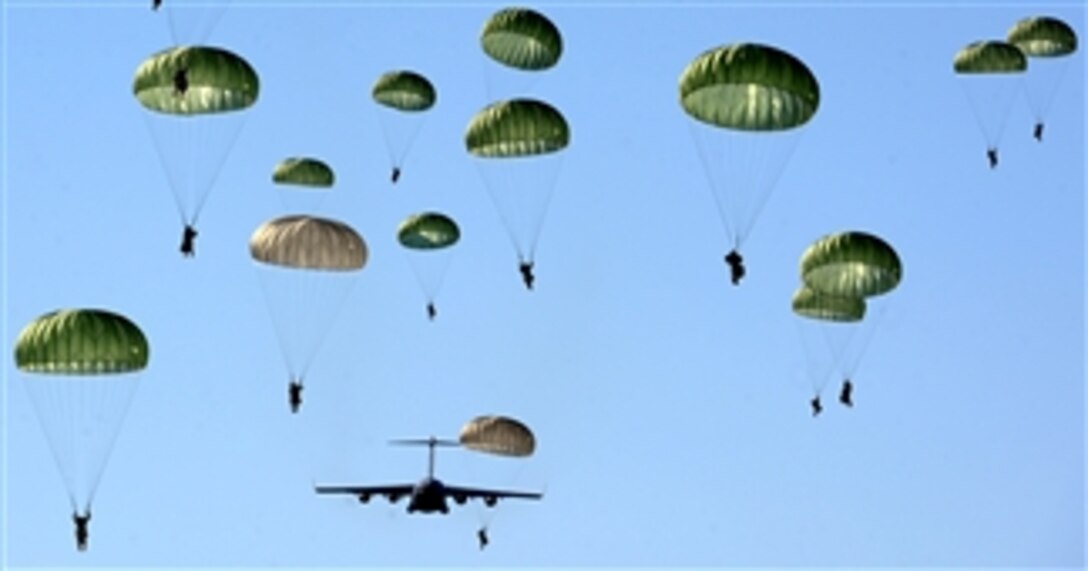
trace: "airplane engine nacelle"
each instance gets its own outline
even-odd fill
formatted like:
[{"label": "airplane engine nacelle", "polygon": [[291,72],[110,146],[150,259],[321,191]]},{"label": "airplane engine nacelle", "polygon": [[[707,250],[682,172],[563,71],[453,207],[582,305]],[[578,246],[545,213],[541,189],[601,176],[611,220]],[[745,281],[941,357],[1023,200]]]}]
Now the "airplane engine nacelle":
[{"label": "airplane engine nacelle", "polygon": [[486,496],[484,499],[485,505],[488,507],[493,507],[496,505],[497,501],[497,497],[493,496]]},{"label": "airplane engine nacelle", "polygon": [[464,495],[454,495],[453,497],[455,501],[458,505],[463,505],[467,501],[467,497]]},{"label": "airplane engine nacelle", "polygon": [[368,493],[360,493],[358,496],[358,500],[359,502],[364,504],[369,502],[370,498],[370,494]]},{"label": "airplane engine nacelle", "polygon": [[401,497],[401,495],[397,494],[388,494],[388,499],[390,503],[395,504]]}]

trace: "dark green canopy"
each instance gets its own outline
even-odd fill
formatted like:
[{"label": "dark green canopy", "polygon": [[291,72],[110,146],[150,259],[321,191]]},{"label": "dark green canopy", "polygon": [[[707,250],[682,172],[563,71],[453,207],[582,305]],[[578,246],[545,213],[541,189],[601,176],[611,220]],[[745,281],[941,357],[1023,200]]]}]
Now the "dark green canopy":
[{"label": "dark green canopy", "polygon": [[748,131],[773,131],[789,129],[803,125],[812,118],[818,108],[820,96],[817,80],[805,64],[790,54],[773,47],[749,43],[741,43],[719,47],[705,52],[689,64],[680,77],[679,89],[681,105],[688,114],[699,121],[726,128]]},{"label": "dark green canopy", "polygon": [[480,39],[483,50],[493,59],[508,66],[529,71],[538,71],[553,67],[558,61],[562,52],[562,40],[558,29],[547,17],[535,11],[524,8],[507,8],[496,13],[487,20],[481,32]]},{"label": "dark green canopy", "polygon": [[556,152],[565,148],[569,144],[570,134],[568,124],[560,112],[550,105],[541,101],[529,99],[514,99],[493,104],[479,112],[470,122],[465,137],[466,148],[472,154],[480,157],[497,158],[529,156]]},{"label": "dark green canopy", "polygon": [[334,181],[334,174],[331,168],[325,163],[317,159],[296,157],[286,159],[277,164],[273,174],[273,181],[278,184],[325,188],[333,187]]},{"label": "dark green canopy", "polygon": [[139,371],[146,367],[149,359],[149,348],[147,340],[138,326],[122,315],[100,309],[68,309],[47,313],[28,324],[18,336],[15,349],[16,366],[24,372],[61,375],[96,375]]},{"label": "dark green canopy", "polygon": [[850,231],[826,236],[815,242],[803,253],[801,261],[801,277],[806,286],[821,293],[838,296],[859,298],[881,295],[896,287],[901,279],[902,267],[899,257],[893,248],[879,237],[863,232]]},{"label": "dark green canopy", "polygon": [[1059,19],[1044,16],[1026,18],[1016,23],[1010,30],[1007,36],[1007,41],[1017,47],[1026,55],[1030,57],[1058,57],[1068,55],[1076,51],[1077,45],[1077,36],[1073,29],[1067,24]]},{"label": "dark green canopy", "polygon": [[375,101],[386,106],[403,111],[412,112],[423,111],[431,108],[436,103],[436,90],[428,79],[417,73],[405,70],[386,72],[378,78],[372,89],[372,95]]},{"label": "dark green canopy", "polygon": [[[185,115],[220,113],[240,110],[250,107],[257,100],[259,89],[258,76],[252,67],[239,56],[223,49],[203,46],[182,46],[161,51],[146,59],[137,69],[133,84],[134,95],[146,109],[166,114]],[[184,70],[188,86],[184,93],[178,91],[175,84],[175,75]]]},{"label": "dark green canopy", "polygon": [[1027,60],[1023,52],[1013,44],[1000,41],[979,41],[968,45],[957,53],[954,60],[954,71],[959,74],[985,74],[1018,73],[1024,72],[1027,68]]}]

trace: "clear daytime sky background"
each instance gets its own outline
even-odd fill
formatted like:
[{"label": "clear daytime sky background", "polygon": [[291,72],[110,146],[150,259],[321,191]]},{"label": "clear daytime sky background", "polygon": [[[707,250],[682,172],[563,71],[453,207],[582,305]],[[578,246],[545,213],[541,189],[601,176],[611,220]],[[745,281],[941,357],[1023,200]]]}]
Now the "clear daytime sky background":
[{"label": "clear daytime sky background", "polygon": [[[206,41],[246,57],[260,75],[261,92],[219,174],[199,221],[195,259],[178,254],[181,226],[155,140],[132,93],[133,72],[146,57],[171,45],[170,13],[129,1],[3,3],[4,347],[2,561],[7,566],[728,566],[1083,566],[1085,562],[1085,88],[1083,49],[1075,53],[1053,99],[1043,143],[1031,138],[1033,118],[1022,92],[1009,112],[997,170],[987,167],[985,140],[951,63],[955,52],[976,39],[1001,39],[1019,18],[1044,14],[1059,17],[1087,37],[1083,4],[1005,4],[535,4],[563,33],[563,58],[527,92],[561,110],[572,128],[536,252],[536,290],[526,291],[517,272],[517,257],[462,137],[471,117],[491,101],[478,33],[500,3],[237,2],[228,7]],[[735,288],[721,259],[730,246],[677,91],[680,73],[702,51],[743,40],[776,46],[802,59],[819,79],[822,99],[743,249],[749,275]],[[147,335],[152,351],[94,499],[89,551],[76,552],[66,490],[11,352],[20,329],[45,312],[72,307],[107,308],[132,318]],[[270,176],[277,161],[299,154],[323,158],[337,171],[336,186],[315,213],[345,221],[365,237],[371,256],[339,310],[309,373],[301,413],[288,413],[286,370],[248,238],[261,223],[287,213]],[[856,373],[853,410],[836,403],[838,380],[828,382],[821,417],[810,416],[808,358],[791,305],[802,251],[819,237],[848,229],[877,233],[897,250],[905,268],[899,287],[872,304],[870,316],[882,315]],[[403,503],[315,495],[313,483],[413,483],[426,473],[426,450],[388,446],[391,437],[453,437],[472,416],[493,413],[515,416],[535,430],[539,451],[527,460],[495,460],[465,450],[439,449],[436,474],[448,483],[546,491],[543,501],[455,506],[449,516],[406,515]],[[382,72],[404,68],[424,73],[439,91],[394,187],[388,181],[390,166],[371,85]],[[455,218],[463,229],[430,322],[408,257],[395,238],[396,226],[409,214],[433,208]],[[480,552],[474,532],[486,522],[493,542]]]}]

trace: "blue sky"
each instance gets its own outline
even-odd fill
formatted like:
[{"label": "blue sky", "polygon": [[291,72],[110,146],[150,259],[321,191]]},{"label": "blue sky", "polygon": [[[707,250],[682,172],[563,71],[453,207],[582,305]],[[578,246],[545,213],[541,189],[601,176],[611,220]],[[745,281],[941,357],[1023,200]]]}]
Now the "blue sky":
[{"label": "blue sky", "polygon": [[[3,563],[10,566],[380,566],[399,565],[1084,566],[1084,457],[1084,57],[1076,52],[1054,98],[1043,143],[1031,139],[1032,116],[1021,92],[1008,114],[998,169],[987,168],[983,135],[951,66],[954,53],[975,39],[1001,38],[1019,18],[1042,13],[1061,17],[1084,37],[1084,8],[1073,4],[786,4],[535,4],[564,34],[563,59],[532,84],[531,94],[560,108],[571,127],[536,253],[536,291],[526,292],[516,271],[516,256],[462,137],[470,118],[489,102],[479,29],[502,4],[233,3],[206,40],[243,55],[261,75],[261,91],[208,197],[193,259],[178,255],[179,219],[154,138],[130,89],[138,63],[172,43],[168,18],[142,2],[80,3],[4,2],[4,342],[8,348],[28,321],[59,307],[105,307],[127,315],[144,329],[152,351],[95,497],[89,551],[74,550],[68,497],[20,374],[9,358],[4,370]],[[749,275],[735,288],[721,259],[729,246],[676,89],[681,71],[701,51],[742,40],[774,45],[802,59],[820,81],[821,100],[744,248]],[[338,182],[317,213],[346,221],[364,237],[371,251],[310,369],[301,414],[288,414],[284,363],[247,239],[260,223],[287,213],[270,179],[275,163],[296,154],[322,157],[336,170]],[[879,300],[882,316],[855,376],[855,408],[840,407],[829,383],[822,417],[810,417],[806,353],[790,303],[801,253],[814,239],[841,230],[869,230],[894,245],[905,265],[901,286]],[[516,416],[537,433],[538,453],[524,461],[488,459],[462,450],[440,450],[437,474],[448,482],[546,490],[542,503],[502,503],[488,520],[472,505],[444,517],[407,516],[404,505],[315,496],[311,484],[412,482],[426,471],[426,451],[387,446],[390,437],[455,436],[463,421],[487,412]],[[395,188],[371,86],[381,72],[410,68],[430,77],[438,91]],[[406,215],[430,208],[449,213],[462,227],[432,321],[394,229]],[[492,544],[480,553],[473,533],[489,521]]]}]

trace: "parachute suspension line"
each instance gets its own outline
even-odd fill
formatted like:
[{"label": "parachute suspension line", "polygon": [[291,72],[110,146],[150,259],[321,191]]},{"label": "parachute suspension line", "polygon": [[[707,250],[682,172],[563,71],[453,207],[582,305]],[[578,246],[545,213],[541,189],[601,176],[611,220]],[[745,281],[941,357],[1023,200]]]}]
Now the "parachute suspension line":
[{"label": "parachute suspension line", "polygon": [[162,165],[167,179],[167,184],[174,201],[180,222],[183,226],[189,223],[181,196],[181,191],[175,187],[177,183],[174,179],[169,164],[169,159],[164,148],[164,144],[159,144],[159,136],[156,132],[150,113],[143,113],[146,124],[153,141],[155,142],[154,147]]},{"label": "parachute suspension line", "polygon": [[178,7],[167,5],[167,15],[173,46],[179,46],[183,44],[198,45],[205,43],[214,30],[231,0],[223,0],[224,5],[214,8],[203,8],[212,12],[202,27],[198,21],[191,30],[182,30],[174,12]]},{"label": "parachute suspension line", "polygon": [[[88,493],[87,505],[84,510],[89,511],[105,468],[111,455],[117,438],[120,432],[120,426],[126,418],[134,396],[137,385],[135,375],[133,378],[122,380],[118,379],[107,384],[111,387],[110,393],[104,400],[103,407],[95,410],[105,410],[109,403],[119,402],[120,409],[118,413],[116,425],[111,429],[107,435],[100,468],[93,473]],[[116,395],[120,391],[124,394]]]},{"label": "parachute suspension line", "polygon": [[[219,153],[218,158],[214,159],[213,167],[203,188],[197,190],[197,195],[192,214],[191,224],[195,225],[210,194],[210,190],[214,187],[224,165],[244,128],[245,124],[248,120],[248,114],[243,113],[238,125],[229,136],[229,141],[223,152]],[[205,144],[210,136],[203,123],[199,132],[200,140],[197,148],[206,148]],[[195,157],[191,164],[196,164]]]},{"label": "parachute suspension line", "polygon": [[[1028,86],[1031,80],[1026,76],[1021,79],[1023,90],[1027,95],[1028,101],[1036,121],[1042,124],[1048,114],[1055,98],[1059,87],[1062,83],[1069,67],[1069,57],[1062,57],[1056,62],[1048,62],[1043,65],[1052,65],[1058,68],[1056,77],[1048,89],[1044,90],[1041,96],[1041,101],[1037,102]],[[1031,73],[1036,70],[1032,69],[1027,73]]]},{"label": "parachute suspension line", "polygon": [[[280,318],[281,316],[274,310],[273,306],[275,302],[270,286],[265,278],[259,275],[258,280],[263,290],[267,308],[270,316],[275,334],[280,347],[280,351],[285,367],[294,382],[297,373],[291,360],[292,349],[285,336],[286,324]],[[258,267],[256,271],[261,272],[263,269]]]},{"label": "parachute suspension line", "polygon": [[306,353],[300,374],[300,378],[306,375],[312,363],[336,321],[335,317],[351,290],[354,283],[353,279],[344,290],[340,292],[339,299],[336,300],[332,308],[332,316],[328,319],[323,319],[321,324],[319,324],[317,334],[312,346]]},{"label": "parachute suspension line", "polygon": [[862,328],[861,336],[857,351],[852,355],[853,359],[844,363],[844,373],[848,373],[852,375],[856,372],[862,357],[865,353],[869,344],[873,337],[888,308],[888,304],[881,304],[877,314],[870,325],[866,322],[868,326]]},{"label": "parachute suspension line", "polygon": [[772,156],[772,148],[763,153],[763,159],[759,172],[765,176],[756,176],[752,179],[756,181],[754,210],[739,224],[740,228],[736,240],[736,247],[740,249],[750,233],[774,191],[783,172],[798,144],[801,133],[797,132],[769,134],[768,137],[781,137],[785,139],[781,157]]},{"label": "parachute suspension line", "polygon": [[693,121],[688,121],[689,129],[696,146],[698,156],[708,183],[710,192],[718,209],[720,219],[725,227],[726,235],[733,243],[734,248],[738,247],[736,241],[736,233],[734,233],[726,205],[722,203],[722,198],[717,190],[719,186],[716,173],[711,163],[711,158],[707,156],[708,152],[698,129],[706,128],[695,124]]},{"label": "parachute suspension line", "polygon": [[805,371],[814,394],[821,395],[835,367],[834,357],[830,357],[824,363],[819,357],[828,355],[827,347],[818,346],[818,342],[810,337],[806,330],[806,326],[810,330],[821,326],[815,323],[804,324],[799,319],[795,321],[797,332],[806,355],[806,362]]},{"label": "parachute suspension line", "polygon": [[[964,90],[967,97],[978,127],[984,138],[989,148],[997,148],[999,144],[1011,110],[1016,92],[1015,85],[1007,81],[1007,85],[990,86],[988,93],[979,93],[983,81],[994,83],[1004,78],[966,78],[961,81],[961,86]],[[990,127],[990,121],[994,122],[992,133]],[[986,116],[992,112],[993,117]],[[985,111],[981,108],[985,105]]]},{"label": "parachute suspension line", "polygon": [[483,164],[483,160],[497,160],[495,159],[479,159],[474,161],[483,179],[485,188],[500,219],[502,225],[517,255],[519,262],[530,262],[531,258],[527,259],[518,240],[513,224],[508,218],[502,207],[503,202],[500,193],[509,188],[507,180],[493,180],[499,178],[510,178],[509,176],[501,177],[497,174],[488,175],[488,167]]},{"label": "parachute suspension line", "polygon": [[530,222],[529,241],[527,245],[529,252],[527,261],[531,262],[535,260],[535,252],[547,213],[555,190],[555,186],[563,161],[563,157],[560,153],[555,159],[556,164],[550,174],[550,178],[543,189],[543,203],[539,211],[539,216],[534,220]]}]

